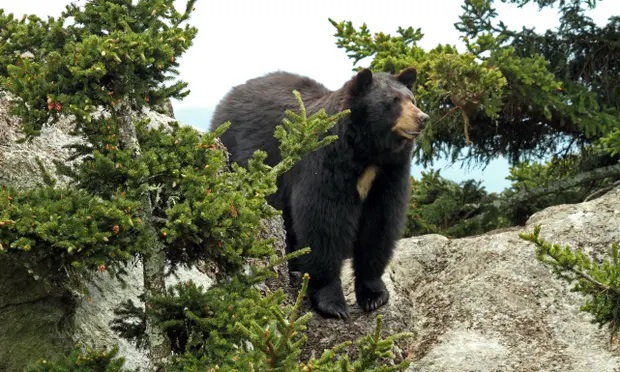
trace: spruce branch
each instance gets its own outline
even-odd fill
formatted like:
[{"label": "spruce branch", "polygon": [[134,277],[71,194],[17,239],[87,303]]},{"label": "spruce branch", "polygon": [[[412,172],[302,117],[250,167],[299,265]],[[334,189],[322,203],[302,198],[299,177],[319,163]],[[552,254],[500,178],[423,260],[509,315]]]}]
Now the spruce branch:
[{"label": "spruce branch", "polygon": [[580,307],[582,311],[590,312],[594,316],[593,323],[597,323],[601,326],[607,324],[611,329],[611,336],[615,336],[620,328],[620,261],[618,251],[618,245],[615,241],[611,246],[611,259],[605,259],[598,263],[594,261],[579,250],[572,250],[568,245],[561,247],[557,244],[551,244],[539,236],[541,227],[537,225],[532,233],[521,233],[520,237],[535,244],[537,259],[546,265],[551,267],[555,275],[570,284],[574,284],[571,290],[579,292],[588,297],[585,304]]},{"label": "spruce branch", "polygon": [[[535,244],[537,251],[537,258],[542,262],[553,267],[554,271],[564,278],[568,278],[563,274],[569,272],[575,274],[576,278],[571,278],[576,281],[580,278],[589,282],[603,291],[612,292],[620,296],[620,289],[611,287],[594,278],[582,269],[591,270],[594,263],[580,252],[572,252],[567,244],[563,249],[557,244],[551,244],[539,235],[541,226],[536,225],[533,233],[521,233],[520,237]],[[612,252],[617,252],[617,244],[612,244]]]},{"label": "spruce branch", "polygon": [[275,270],[276,267],[282,265],[291,260],[295,258],[309,253],[311,248],[307,247],[305,248],[299,249],[281,256],[273,255],[271,256],[266,264],[258,265],[252,265],[251,268],[252,274],[248,276],[248,281],[255,284],[262,282],[269,278],[277,277],[277,274]]},{"label": "spruce branch", "polygon": [[283,309],[279,307],[272,308],[271,312],[275,320],[269,323],[266,327],[262,327],[255,322],[252,323],[249,328],[240,323],[236,323],[239,329],[257,349],[264,353],[265,366],[267,371],[280,371],[284,372],[293,370],[298,368],[298,358],[301,352],[302,347],[307,340],[307,336],[303,333],[306,329],[306,325],[312,316],[310,312],[299,317],[299,313],[307,290],[309,281],[309,275],[305,274],[303,278],[303,282],[294,305]]},{"label": "spruce branch", "polygon": [[410,364],[410,360],[405,360],[394,366],[383,365],[379,362],[383,360],[392,360],[394,357],[392,350],[395,341],[399,339],[414,337],[412,333],[405,332],[392,335],[384,339],[382,337],[383,323],[381,314],[376,317],[376,325],[374,333],[367,336],[357,341],[360,356],[356,362],[352,365],[353,371],[380,371],[384,372],[393,371],[401,371],[407,368]]},{"label": "spruce branch", "polygon": [[322,109],[308,117],[307,112],[300,93],[296,89],[293,93],[299,106],[299,114],[291,110],[286,110],[282,124],[276,127],[274,135],[280,142],[280,150],[283,158],[282,162],[273,167],[273,171],[279,175],[283,173],[289,169],[300,159],[303,154],[314,151],[331,143],[337,139],[336,135],[326,135],[331,128],[342,118],[349,114],[351,110],[345,110],[334,115],[329,115]]},{"label": "spruce branch", "polygon": [[379,372],[404,371],[410,364],[411,360],[405,360],[395,365],[389,365],[394,358],[392,351],[395,342],[400,339],[413,337],[413,334],[405,332],[392,335],[382,339],[383,323],[381,315],[378,315],[376,319],[376,325],[373,332],[357,340],[358,353],[358,357],[355,361],[351,362],[347,354],[343,352],[352,342],[346,342],[342,343],[329,350],[325,350],[319,359],[311,359],[307,365],[302,364],[303,371],[331,371],[354,372],[364,372],[368,371]]}]

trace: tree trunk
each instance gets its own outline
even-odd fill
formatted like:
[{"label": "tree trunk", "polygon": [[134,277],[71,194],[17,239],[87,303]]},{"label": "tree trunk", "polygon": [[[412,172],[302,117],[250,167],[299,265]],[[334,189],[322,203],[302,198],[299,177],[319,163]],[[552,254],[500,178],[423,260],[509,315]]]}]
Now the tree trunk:
[{"label": "tree trunk", "polygon": [[[141,218],[146,227],[147,239],[150,250],[143,254],[143,276],[145,296],[146,328],[146,334],[148,338],[149,352],[153,370],[157,371],[164,370],[167,359],[170,354],[170,343],[163,330],[159,327],[158,320],[154,312],[153,297],[165,295],[165,247],[158,237],[157,231],[152,222],[153,218],[151,201],[149,195],[144,194],[141,201],[142,207]],[[126,149],[132,150],[136,158],[142,154],[136,131],[129,108],[124,105],[118,112],[120,141]]]},{"label": "tree trunk", "polygon": [[504,208],[512,206],[522,202],[553,193],[562,191],[567,189],[584,183],[611,177],[620,177],[620,163],[614,165],[595,169],[587,172],[581,173],[573,177],[561,180],[545,185],[528,190],[522,191],[514,195],[503,202],[499,202],[499,207]]}]

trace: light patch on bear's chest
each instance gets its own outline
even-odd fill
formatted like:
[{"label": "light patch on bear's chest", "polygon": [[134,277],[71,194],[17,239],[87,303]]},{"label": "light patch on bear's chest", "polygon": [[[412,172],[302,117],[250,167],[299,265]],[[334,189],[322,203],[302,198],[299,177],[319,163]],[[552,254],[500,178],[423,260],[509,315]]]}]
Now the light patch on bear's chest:
[{"label": "light patch on bear's chest", "polygon": [[358,179],[357,186],[357,190],[360,197],[363,202],[369,194],[372,184],[377,174],[377,166],[371,165],[366,168]]}]

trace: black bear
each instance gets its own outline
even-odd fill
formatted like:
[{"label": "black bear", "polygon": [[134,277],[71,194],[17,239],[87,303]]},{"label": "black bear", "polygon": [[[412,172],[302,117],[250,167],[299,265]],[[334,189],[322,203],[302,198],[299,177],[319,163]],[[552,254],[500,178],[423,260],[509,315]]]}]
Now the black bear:
[{"label": "black bear", "polygon": [[266,164],[274,165],[281,160],[277,140],[273,135],[276,126],[281,124],[286,109],[299,109],[292,90],[299,90],[309,115],[323,108],[331,115],[348,108],[351,114],[341,119],[330,131],[339,137],[335,142],[305,156],[278,180],[278,191],[268,199],[269,203],[282,211],[287,235],[287,251],[309,246],[312,252],[288,263],[291,272],[309,273],[310,279],[308,294],[314,309],[323,316],[347,319],[349,315],[340,280],[341,266],[346,258],[353,257],[356,300],[363,310],[372,311],[388,302],[389,294],[381,278],[404,225],[410,190],[409,178],[413,144],[429,117],[418,108],[411,90],[417,76],[415,68],[407,68],[397,75],[362,70],[335,92],[312,79],[285,72],[275,72],[234,87],[217,106],[212,121],[213,128],[229,120],[232,125],[220,138],[231,154],[231,160],[244,166],[257,148],[267,152]]}]

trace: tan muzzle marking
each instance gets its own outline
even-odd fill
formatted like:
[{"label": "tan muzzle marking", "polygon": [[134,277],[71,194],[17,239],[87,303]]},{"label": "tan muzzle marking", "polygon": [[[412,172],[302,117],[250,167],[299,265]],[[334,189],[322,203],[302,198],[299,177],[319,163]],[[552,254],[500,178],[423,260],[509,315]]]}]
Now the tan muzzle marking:
[{"label": "tan muzzle marking", "polygon": [[418,122],[419,117],[424,114],[421,110],[410,101],[406,101],[401,104],[401,113],[395,124],[392,129],[396,133],[401,136],[407,139],[415,139],[421,133],[421,128]]}]

